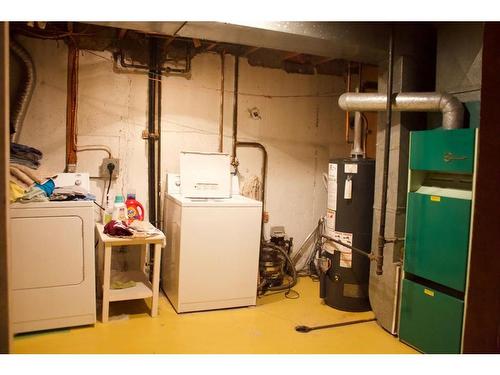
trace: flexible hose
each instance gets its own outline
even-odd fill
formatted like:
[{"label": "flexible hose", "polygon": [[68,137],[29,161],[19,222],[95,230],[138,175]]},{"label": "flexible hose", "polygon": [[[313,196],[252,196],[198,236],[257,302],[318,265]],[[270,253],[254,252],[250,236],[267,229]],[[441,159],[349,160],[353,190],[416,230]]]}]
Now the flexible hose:
[{"label": "flexible hose", "polygon": [[283,255],[290,266],[290,268],[292,271],[292,281],[287,284],[271,287],[268,288],[267,291],[279,291],[289,289],[296,285],[298,277],[293,263],[289,256],[281,247],[266,243],[263,247],[268,247],[277,250]]},{"label": "flexible hose", "polygon": [[[294,264],[296,266],[303,256],[305,252],[310,246],[306,246],[306,245],[310,245],[310,239],[315,238],[314,244],[316,241],[316,239],[319,228],[322,222],[321,218],[318,222],[317,226],[312,230],[303,242],[299,249],[292,255],[292,260]],[[308,260],[309,262],[309,258],[308,256]]]},{"label": "flexible hose", "polygon": [[26,113],[34,91],[36,78],[36,73],[33,61],[29,53],[17,42],[13,38],[10,41],[10,49],[22,62],[26,70],[24,86],[20,88],[18,96],[16,100],[14,109],[12,113],[11,122],[11,129],[14,133],[13,138],[14,143],[18,141]]}]

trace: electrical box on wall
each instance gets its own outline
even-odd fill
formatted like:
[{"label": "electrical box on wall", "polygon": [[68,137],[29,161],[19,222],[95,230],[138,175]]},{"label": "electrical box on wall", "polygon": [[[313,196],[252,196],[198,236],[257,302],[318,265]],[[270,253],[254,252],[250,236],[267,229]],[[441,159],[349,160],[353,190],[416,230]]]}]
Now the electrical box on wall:
[{"label": "electrical box on wall", "polygon": [[104,158],[100,167],[100,177],[109,178],[110,174],[111,170],[112,172],[112,178],[115,179],[118,177],[119,173],[119,159],[115,158]]}]

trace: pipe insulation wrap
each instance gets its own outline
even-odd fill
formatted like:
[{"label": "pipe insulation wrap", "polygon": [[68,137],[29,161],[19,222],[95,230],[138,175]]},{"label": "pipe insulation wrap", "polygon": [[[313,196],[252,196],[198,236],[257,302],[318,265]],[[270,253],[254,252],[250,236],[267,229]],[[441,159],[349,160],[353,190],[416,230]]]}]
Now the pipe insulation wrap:
[{"label": "pipe insulation wrap", "polygon": [[33,60],[30,55],[18,42],[11,38],[10,43],[10,49],[20,60],[24,66],[25,70],[25,79],[24,84],[20,89],[16,100],[14,109],[11,118],[11,125],[15,134],[13,139],[16,143],[19,139],[19,138],[22,127],[27,111],[27,109],[31,100],[35,86],[36,78],[36,72]]},{"label": "pipe insulation wrap", "polygon": [[[442,125],[444,129],[457,129],[463,127],[464,111],[462,103],[455,97],[445,93],[429,92],[427,93],[399,93],[392,96],[392,110],[402,112],[406,111],[411,112],[442,112],[443,116]],[[386,94],[372,93],[345,93],[340,96],[338,103],[343,110],[350,111],[382,111],[386,110],[387,104],[387,99]]]}]

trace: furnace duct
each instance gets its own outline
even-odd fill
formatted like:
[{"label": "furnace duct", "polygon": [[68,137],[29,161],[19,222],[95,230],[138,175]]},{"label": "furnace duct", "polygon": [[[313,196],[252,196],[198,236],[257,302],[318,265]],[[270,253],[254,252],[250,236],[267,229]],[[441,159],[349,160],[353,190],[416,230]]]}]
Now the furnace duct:
[{"label": "furnace duct", "polygon": [[[464,111],[462,103],[458,99],[451,95],[443,93],[429,92],[431,93],[401,93],[393,95],[392,100],[392,110],[402,112],[406,111],[411,112],[441,112],[443,115],[442,128],[448,130],[462,128],[463,124]],[[343,110],[350,111],[385,111],[387,107],[387,95],[376,93],[345,93],[340,96],[338,103]]]},{"label": "furnace duct", "polygon": [[17,42],[13,38],[10,41],[10,49],[20,60],[24,66],[25,70],[25,77],[22,83],[16,98],[15,105],[11,118],[11,132],[14,133],[14,141],[18,141],[21,130],[28,107],[35,87],[36,73],[33,61],[29,53]]}]

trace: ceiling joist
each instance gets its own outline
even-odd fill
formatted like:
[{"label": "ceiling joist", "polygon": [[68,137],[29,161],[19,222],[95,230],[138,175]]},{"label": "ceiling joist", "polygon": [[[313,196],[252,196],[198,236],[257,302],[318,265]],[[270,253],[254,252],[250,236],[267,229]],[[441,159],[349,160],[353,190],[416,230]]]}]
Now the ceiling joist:
[{"label": "ceiling joist", "polygon": [[251,47],[247,49],[246,52],[243,53],[242,57],[246,57],[260,49],[260,47]]},{"label": "ceiling joist", "polygon": [[211,43],[210,46],[209,44],[205,50],[206,51],[210,51],[215,48],[218,44],[219,43]]}]

